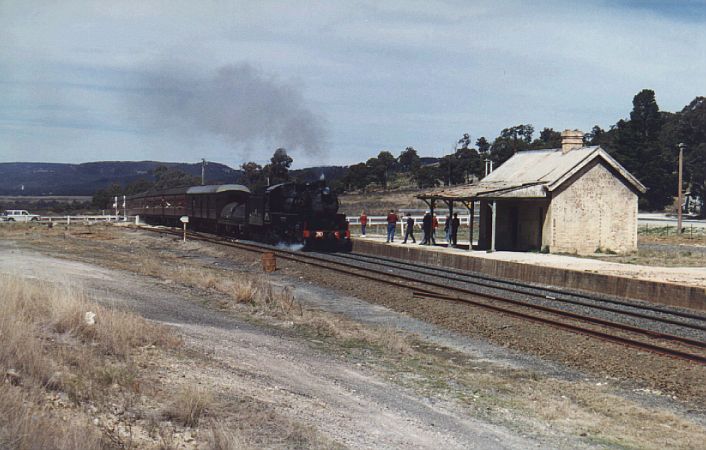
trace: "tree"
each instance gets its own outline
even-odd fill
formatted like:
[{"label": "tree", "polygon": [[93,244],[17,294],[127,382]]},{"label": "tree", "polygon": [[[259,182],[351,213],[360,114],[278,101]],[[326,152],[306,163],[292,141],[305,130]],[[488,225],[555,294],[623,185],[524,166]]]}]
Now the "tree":
[{"label": "tree", "polygon": [[496,168],[506,161],[518,151],[527,149],[532,140],[534,129],[532,125],[528,124],[522,125],[523,124],[508,128],[502,130],[500,135],[493,143],[490,150],[490,158],[494,163]]},{"label": "tree", "polygon": [[584,139],[588,145],[601,145],[605,139],[605,132],[599,125],[594,125],[590,132],[585,135]]},{"label": "tree", "polygon": [[417,152],[413,147],[410,146],[403,150],[398,158],[398,162],[401,169],[408,172],[413,172],[419,167],[420,163],[420,159]]},{"label": "tree", "polygon": [[246,162],[241,165],[241,169],[243,172],[240,179],[240,183],[244,184],[250,187],[254,187],[259,184],[263,184],[263,180],[264,176],[262,167],[258,164],[254,162]]},{"label": "tree", "polygon": [[701,217],[706,216],[706,211],[704,207],[706,203],[706,141],[693,148],[687,148],[687,156],[685,157],[687,170],[691,187],[691,195],[700,197],[700,209]]},{"label": "tree", "polygon": [[469,133],[464,133],[460,140],[459,138],[457,149],[458,148],[465,149],[467,149],[470,147],[471,143],[471,137]]},{"label": "tree", "polygon": [[440,177],[439,174],[440,170],[437,166],[429,165],[424,166],[420,166],[414,173],[414,177],[418,187],[421,188],[436,187],[439,183],[438,181]]},{"label": "tree", "polygon": [[476,142],[476,146],[480,154],[484,155],[488,153],[490,151],[491,145],[487,140],[485,137],[480,137]]},{"label": "tree", "polygon": [[666,117],[661,113],[655,99],[654,92],[650,90],[644,90],[635,95],[629,121],[619,120],[609,133],[611,139],[603,144],[607,149],[624,167],[641,181],[648,189],[647,193],[640,199],[640,208],[650,210],[662,210],[673,201],[676,183],[674,155],[674,150],[662,141],[662,129]]},{"label": "tree", "polygon": [[643,141],[650,140],[654,140],[658,138],[663,122],[656,100],[654,91],[645,89],[636,94],[633,100],[633,109],[630,114],[630,123],[633,130],[641,137]]},{"label": "tree", "polygon": [[701,197],[701,215],[706,215],[704,208],[706,196],[706,97],[695,97],[677,116],[677,139],[671,142],[672,146],[682,143],[686,144],[685,157],[685,169],[686,177],[691,187],[692,194]]},{"label": "tree", "polygon": [[124,191],[124,195],[132,195],[148,191],[154,187],[154,183],[150,181],[143,179],[139,179],[135,181],[126,185]]},{"label": "tree", "polygon": [[366,163],[359,163],[349,167],[347,173],[343,178],[343,182],[348,189],[364,189],[371,181],[371,173],[370,169]]},{"label": "tree", "polygon": [[393,155],[388,151],[381,151],[376,158],[370,158],[366,163],[369,169],[373,179],[377,182],[386,190],[388,186],[389,176],[391,172],[394,168],[397,162]]},{"label": "tree", "polygon": [[96,191],[93,196],[92,200],[92,204],[95,208],[100,209],[113,209],[114,197],[122,197],[123,193],[123,189],[121,185],[117,183],[113,183],[110,185],[103,189]]},{"label": "tree", "polygon": [[152,173],[155,178],[154,188],[159,190],[185,186],[199,185],[201,181],[200,178],[192,176],[180,170],[172,168],[163,165],[155,168]]},{"label": "tree", "polygon": [[269,184],[272,185],[289,181],[289,169],[293,161],[293,159],[289,156],[284,148],[278,148],[274,153],[270,160],[271,162],[265,166],[264,171],[266,176],[269,177]]},{"label": "tree", "polygon": [[530,144],[532,140],[532,136],[534,132],[534,127],[530,124],[522,124],[508,128],[502,130],[500,137],[510,139],[513,141],[520,141],[526,144]]},{"label": "tree", "polygon": [[539,149],[560,148],[562,140],[561,133],[556,131],[551,128],[544,128],[540,133],[539,138],[533,141],[530,148],[535,149]]},{"label": "tree", "polygon": [[439,174],[441,178],[446,180],[449,185],[464,183],[468,181],[473,175],[480,177],[482,164],[481,158],[477,150],[470,148],[458,148],[455,153],[442,157],[439,163]]}]

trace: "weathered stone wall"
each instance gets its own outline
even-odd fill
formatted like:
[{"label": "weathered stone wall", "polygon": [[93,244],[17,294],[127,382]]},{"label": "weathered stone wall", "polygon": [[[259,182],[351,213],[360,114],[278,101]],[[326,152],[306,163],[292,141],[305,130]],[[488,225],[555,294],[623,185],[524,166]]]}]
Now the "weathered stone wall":
[{"label": "weathered stone wall", "polygon": [[566,187],[553,193],[548,219],[550,231],[544,235],[544,245],[548,245],[551,252],[563,252],[583,254],[590,254],[599,251],[611,251],[623,253],[637,250],[637,194],[608,168],[605,164],[598,160],[567,182]]}]

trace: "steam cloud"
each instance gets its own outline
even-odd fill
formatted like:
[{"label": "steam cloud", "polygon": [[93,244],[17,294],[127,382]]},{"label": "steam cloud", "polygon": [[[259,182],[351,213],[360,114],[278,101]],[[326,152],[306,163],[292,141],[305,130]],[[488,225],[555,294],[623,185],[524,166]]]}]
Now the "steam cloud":
[{"label": "steam cloud", "polygon": [[141,98],[140,112],[158,127],[170,128],[191,134],[214,135],[225,139],[230,143],[248,147],[254,143],[304,151],[312,155],[322,155],[326,133],[324,121],[308,108],[300,90],[295,86],[287,84],[265,74],[246,63],[221,67],[212,76],[200,77],[184,71],[169,69],[148,77],[146,81],[149,90],[158,94]]}]

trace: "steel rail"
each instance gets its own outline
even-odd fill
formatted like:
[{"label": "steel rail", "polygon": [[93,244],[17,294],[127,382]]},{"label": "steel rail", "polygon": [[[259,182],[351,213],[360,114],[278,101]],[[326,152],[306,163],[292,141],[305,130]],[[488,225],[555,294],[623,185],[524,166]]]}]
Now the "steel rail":
[{"label": "steel rail", "polygon": [[706,365],[706,357],[659,346],[614,335],[587,328],[580,327],[508,309],[464,298],[433,294],[415,292],[412,296],[419,297],[427,297],[461,302],[470,304],[497,312],[537,322],[578,333],[617,343],[642,350],[646,350],[666,356],[677,358]]},{"label": "steel rail", "polygon": [[[479,293],[462,288],[452,287],[439,283],[428,281],[420,281],[411,277],[363,268],[350,264],[316,257],[282,249],[278,249],[258,244],[239,242],[218,238],[204,236],[191,232],[192,237],[196,236],[200,240],[258,253],[271,252],[278,254],[280,258],[299,262],[333,271],[350,275],[350,271],[338,268],[332,267],[331,263],[358,271],[365,270],[380,275],[410,282],[433,286],[439,288],[487,298],[543,311],[602,326],[645,335],[654,339],[660,339],[679,342],[683,344],[706,348],[706,343],[685,338],[655,332],[591,317],[582,316],[564,311],[509,299],[490,294]],[[589,329],[519,312],[480,302],[470,301],[466,303],[477,303],[485,306],[489,309],[501,310],[520,317],[525,317],[547,324],[554,324],[558,327],[582,334],[588,334],[597,338],[619,343],[664,355],[671,356],[706,365],[706,358],[666,347],[662,347]],[[458,297],[446,296],[427,289],[413,287],[398,281],[387,280],[367,274],[354,273],[355,276],[404,288],[434,298],[467,301]],[[150,231],[181,236],[180,232],[165,229],[143,228]],[[310,260],[323,261],[329,264],[314,262]]]},{"label": "steel rail", "polygon": [[[586,293],[570,293],[569,295],[588,299],[598,301],[652,311],[696,320],[706,322],[706,316],[697,314],[680,311],[674,311],[654,305],[639,305],[614,299],[597,297]],[[457,269],[437,266],[433,270],[442,270],[453,274],[470,278],[476,278],[487,281],[504,283],[523,287],[551,292],[562,295],[568,295],[565,291],[551,286],[539,286],[524,282],[502,278],[495,278],[481,274],[469,272],[465,272]],[[389,263],[389,259],[384,258],[376,255],[370,255],[358,253],[353,253],[353,255],[371,259],[374,259]],[[425,266],[411,262],[393,258],[395,263],[416,267],[426,268]],[[354,259],[350,254],[345,256]],[[706,330],[706,327],[696,329]]]},{"label": "steel rail", "polygon": [[[459,272],[451,272],[455,275],[467,278],[462,280],[449,279],[453,281],[457,281],[509,292],[536,297],[540,297],[544,299],[588,307],[640,318],[698,330],[702,331],[706,331],[706,326],[684,322],[672,319],[654,316],[638,312],[620,310],[622,309],[602,305],[598,305],[583,301],[564,298],[558,298],[546,295],[528,292],[524,290],[516,288],[504,286],[497,286],[487,282],[471,281],[477,276],[470,274],[466,274]],[[382,261],[368,261],[348,255],[337,255],[337,257],[354,260],[366,263],[375,264],[430,276],[442,277],[440,274],[430,273],[432,271],[446,271],[446,268],[424,268],[420,265],[410,263],[404,264],[410,266],[423,268],[421,269],[413,268],[407,268],[396,266],[398,259],[393,263]],[[556,289],[550,289],[528,285],[526,289],[545,290],[549,292],[558,293]],[[503,280],[495,280],[489,278],[482,278],[492,280],[498,283],[503,283],[511,285],[524,286],[521,284]],[[645,309],[649,310],[652,308],[642,308],[638,305],[633,305],[629,303],[624,303],[624,306],[631,307],[637,309]],[[574,296],[591,299],[591,297],[579,295]],[[663,311],[659,313],[668,314],[672,312]],[[359,255],[365,258],[369,255]],[[706,320],[706,318],[699,318],[702,320]],[[563,295],[567,295],[564,291]],[[595,301],[601,301],[597,299]]]},{"label": "steel rail", "polygon": [[[451,286],[433,281],[423,281],[400,274],[392,274],[382,271],[368,268],[364,268],[343,262],[322,258],[282,249],[274,249],[256,244],[216,240],[215,243],[224,242],[228,245],[240,248],[247,247],[255,251],[272,251],[278,253],[282,258],[312,264],[304,259],[320,261],[337,264],[352,269],[370,271],[379,275],[390,277],[405,281],[468,294],[489,298],[493,300],[542,311],[548,313],[590,323],[646,336],[656,339],[671,341],[698,348],[706,348],[706,343],[696,340],[652,331],[628,325],[548,307],[522,301],[509,299],[492,294],[482,293],[463,288]],[[365,274],[355,274],[359,276],[376,281],[384,281],[377,277]],[[317,262],[312,265],[328,269],[340,271],[332,268],[328,265]],[[397,282],[391,284],[411,289],[411,287]],[[418,291],[435,294],[435,292],[427,289],[418,289]]]}]

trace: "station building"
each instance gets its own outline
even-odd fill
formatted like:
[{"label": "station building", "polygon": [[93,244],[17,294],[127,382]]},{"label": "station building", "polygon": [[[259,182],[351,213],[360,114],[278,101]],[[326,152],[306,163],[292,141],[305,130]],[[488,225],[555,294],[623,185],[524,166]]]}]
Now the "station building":
[{"label": "station building", "polygon": [[473,230],[474,209],[479,208],[479,230],[477,250],[546,251],[553,253],[567,253],[588,254],[598,252],[626,253],[637,250],[637,228],[638,196],[647,189],[600,146],[583,146],[583,133],[578,130],[565,130],[562,134],[562,148],[520,151],[481,181],[467,185],[436,189],[416,196],[428,203],[433,210],[441,201],[453,212],[454,204],[464,204],[471,212],[470,229]]}]

